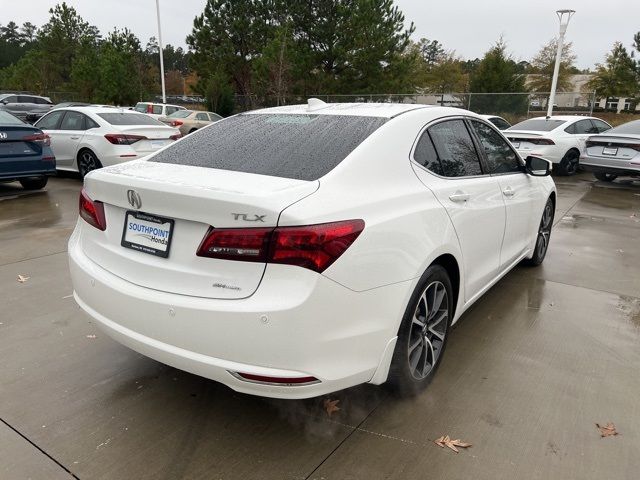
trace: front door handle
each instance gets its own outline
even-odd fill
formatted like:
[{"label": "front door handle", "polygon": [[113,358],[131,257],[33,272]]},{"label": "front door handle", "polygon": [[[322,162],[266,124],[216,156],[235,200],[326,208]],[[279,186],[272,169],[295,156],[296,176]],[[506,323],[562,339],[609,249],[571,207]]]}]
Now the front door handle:
[{"label": "front door handle", "polygon": [[471,196],[471,195],[465,192],[459,190],[449,196],[449,199],[454,202],[466,202]]},{"label": "front door handle", "polygon": [[77,140],[81,137],[76,137],[78,136],[75,137],[73,136],[69,138],[72,140]]},{"label": "front door handle", "polygon": [[507,197],[512,197],[514,196],[516,192],[510,186],[503,190],[503,194]]}]

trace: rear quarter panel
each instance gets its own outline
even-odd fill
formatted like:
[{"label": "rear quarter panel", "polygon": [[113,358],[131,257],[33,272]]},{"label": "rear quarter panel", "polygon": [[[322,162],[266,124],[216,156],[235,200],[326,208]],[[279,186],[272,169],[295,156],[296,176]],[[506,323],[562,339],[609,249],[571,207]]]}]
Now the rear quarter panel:
[{"label": "rear quarter panel", "polygon": [[350,248],[331,266],[324,272],[325,276],[355,291],[363,291],[403,281],[416,281],[435,258],[444,253],[450,253],[459,260],[460,254],[457,238],[445,210],[430,191],[419,180],[411,168],[409,154],[421,127],[433,118],[427,110],[415,110],[390,120],[358,147],[339,165],[320,180],[320,188],[316,193],[290,206],[282,212],[279,225],[312,224],[359,218],[365,220],[365,229]]}]

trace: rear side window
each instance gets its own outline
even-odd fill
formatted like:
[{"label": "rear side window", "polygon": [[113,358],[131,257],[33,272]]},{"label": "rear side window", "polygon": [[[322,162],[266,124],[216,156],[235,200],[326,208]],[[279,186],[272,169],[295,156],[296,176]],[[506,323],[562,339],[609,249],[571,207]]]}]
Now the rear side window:
[{"label": "rear side window", "polygon": [[85,130],[86,128],[84,125],[84,115],[80,113],[72,111],[67,111],[64,117],[60,126],[60,130]]},{"label": "rear side window", "polygon": [[170,115],[174,113],[179,110],[181,110],[177,107],[171,106],[167,106],[166,109],[166,115]]},{"label": "rear side window", "polygon": [[149,104],[145,103],[140,103],[139,101],[134,108],[135,111],[142,113],[146,113]]},{"label": "rear side window", "polygon": [[510,124],[506,121],[501,118],[497,117],[494,117],[489,120],[499,129],[504,130],[510,127]]},{"label": "rear side window", "polygon": [[35,103],[39,104],[50,105],[51,105],[51,102],[48,101],[44,98],[39,97],[35,97]]},{"label": "rear side window", "polygon": [[214,122],[222,119],[222,117],[214,113],[209,112],[208,114],[210,118],[211,121],[215,121]]},{"label": "rear side window", "polygon": [[605,122],[597,119],[593,119],[590,121],[592,121],[596,128],[598,133],[601,133],[611,129],[611,128],[612,127]]},{"label": "rear side window", "polygon": [[447,177],[457,177],[481,175],[482,172],[479,158],[475,148],[470,134],[463,120],[449,120],[437,124],[429,128],[429,132],[442,167],[443,175]]},{"label": "rear side window", "polygon": [[439,175],[443,176],[444,174],[434,146],[428,132],[425,131],[420,138],[416,146],[414,153],[414,160],[427,169]]},{"label": "rear side window", "polygon": [[160,105],[153,105],[152,108],[152,113],[158,115],[162,115],[163,111],[163,107]]},{"label": "rear side window", "polygon": [[19,95],[18,98],[18,103],[35,103],[35,99],[33,97],[25,95]]},{"label": "rear side window", "polygon": [[582,120],[575,123],[575,134],[590,134],[599,133],[595,127],[589,119],[585,119],[587,120]]},{"label": "rear side window", "polygon": [[386,122],[386,118],[357,116],[329,115],[245,114],[236,116],[211,124],[208,128],[199,130],[155,155],[150,161],[194,166],[304,180],[316,180],[332,170],[372,133]]},{"label": "rear side window", "polygon": [[125,112],[121,113],[102,113],[96,114],[111,125],[149,125],[166,127],[166,125],[155,119],[146,115],[142,115],[134,113],[128,113]]},{"label": "rear side window", "polygon": [[196,120],[203,121],[209,121],[209,119],[206,113],[199,113],[197,114],[196,115]]}]

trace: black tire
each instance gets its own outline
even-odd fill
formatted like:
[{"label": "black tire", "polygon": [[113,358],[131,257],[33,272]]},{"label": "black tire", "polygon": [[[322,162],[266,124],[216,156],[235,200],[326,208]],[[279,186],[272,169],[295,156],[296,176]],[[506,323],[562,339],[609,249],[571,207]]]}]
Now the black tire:
[{"label": "black tire", "polygon": [[93,170],[97,169],[102,168],[102,164],[91,150],[86,149],[79,151],[77,160],[78,170],[82,179],[87,175],[86,174]]},{"label": "black tire", "polygon": [[48,177],[44,176],[39,177],[31,177],[19,179],[19,181],[23,188],[27,190],[38,190],[43,188],[47,185]]},{"label": "black tire", "polygon": [[[388,377],[388,384],[394,392],[403,396],[409,396],[417,394],[427,387],[433,378],[441,362],[447,342],[450,325],[453,315],[453,290],[449,276],[446,270],[441,265],[432,265],[423,274],[410,300],[401,323]],[[425,296],[431,297],[431,288],[435,288],[435,299],[441,285],[447,294],[441,298],[440,308],[434,308],[436,312],[428,312],[428,306],[425,302],[429,301]],[[446,318],[437,319],[442,315],[442,307],[446,308]],[[428,339],[429,333],[433,333],[432,338]],[[436,330],[442,339],[435,335]],[[419,323],[423,316],[425,322]],[[417,365],[412,368],[412,362]]]},{"label": "black tire", "polygon": [[190,134],[198,130],[197,128],[192,128],[188,133]]},{"label": "black tire", "polygon": [[524,264],[531,266],[538,266],[543,262],[548,250],[555,212],[555,206],[553,200],[549,197],[545,205],[539,226],[534,253],[531,259],[525,259]]},{"label": "black tire", "polygon": [[593,174],[595,178],[601,181],[607,182],[611,182],[615,180],[618,176],[615,174],[608,173],[602,172],[597,172]]},{"label": "black tire", "polygon": [[573,175],[578,172],[579,166],[579,161],[580,155],[579,151],[572,149],[567,152],[558,164],[554,165],[554,172],[559,175],[566,176]]}]

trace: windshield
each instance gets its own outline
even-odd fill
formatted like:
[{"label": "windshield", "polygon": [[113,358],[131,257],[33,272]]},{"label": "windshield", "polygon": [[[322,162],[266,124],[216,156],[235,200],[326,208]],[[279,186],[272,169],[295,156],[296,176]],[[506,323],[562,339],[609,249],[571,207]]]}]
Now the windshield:
[{"label": "windshield", "polygon": [[185,118],[194,113],[190,110],[179,110],[169,115],[168,118]]},{"label": "windshield", "polygon": [[541,118],[542,119],[529,119],[522,122],[515,124],[506,130],[522,130],[539,131],[543,131],[547,132],[552,130],[567,122],[563,120],[549,119],[549,120]]},{"label": "windshield", "polygon": [[16,117],[6,111],[0,110],[0,125],[24,125],[24,122],[23,122]]},{"label": "windshield", "polygon": [[149,116],[135,113],[130,113],[122,112],[120,113],[101,113],[97,115],[112,125],[128,126],[129,125],[146,125],[161,126],[165,127],[166,125]]},{"label": "windshield", "polygon": [[358,116],[333,115],[271,114],[241,114],[215,123],[188,136],[157,154],[151,161],[166,163],[204,167],[303,180],[316,180],[332,170],[372,133],[386,122],[386,118]]},{"label": "windshield", "polygon": [[640,135],[640,120],[636,120],[629,122],[613,128],[605,132],[606,135],[615,134],[631,134]]}]

